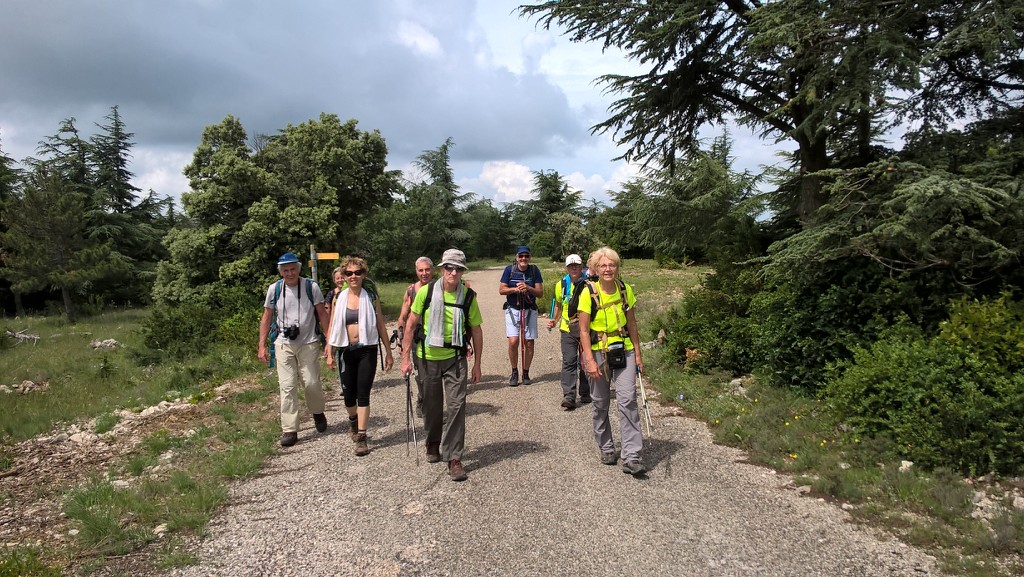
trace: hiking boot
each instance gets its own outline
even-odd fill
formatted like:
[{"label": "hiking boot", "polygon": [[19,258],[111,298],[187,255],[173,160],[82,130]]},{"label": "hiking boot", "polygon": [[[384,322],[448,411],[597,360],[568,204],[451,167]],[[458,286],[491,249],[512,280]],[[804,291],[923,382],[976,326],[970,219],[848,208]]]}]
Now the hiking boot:
[{"label": "hiking boot", "polygon": [[509,386],[514,387],[518,386],[519,382],[518,383],[519,377],[518,369],[513,368],[509,380]]},{"label": "hiking boot", "polygon": [[350,436],[353,442],[356,442],[358,437],[358,432],[357,417],[350,417],[348,421],[350,432]]},{"label": "hiking boot", "polygon": [[313,414],[313,418],[316,431],[320,433],[324,433],[327,428],[327,421],[324,413],[317,413]]},{"label": "hiking boot", "polygon": [[449,472],[452,480],[457,482],[466,480],[468,476],[463,466],[459,460],[454,459],[448,462]]},{"label": "hiking boot", "polygon": [[363,456],[367,455],[370,451],[368,447],[367,436],[365,432],[357,433],[355,451],[355,456]]},{"label": "hiking boot", "polygon": [[428,463],[437,463],[441,461],[441,457],[440,453],[439,448],[440,443],[433,442],[435,443],[427,443],[426,454],[427,459],[426,459]]},{"label": "hiking boot", "polygon": [[601,459],[602,464],[612,466],[616,465],[618,461],[617,455],[613,452],[602,452]]},{"label": "hiking boot", "polygon": [[561,408],[565,411],[570,411],[575,410],[576,406],[574,402],[568,400],[564,400],[561,404]]},{"label": "hiking boot", "polygon": [[283,447],[290,447],[296,444],[298,439],[296,432],[286,432],[281,435],[279,443]]},{"label": "hiking boot", "polygon": [[634,476],[637,476],[645,473],[647,471],[639,460],[631,460],[623,463],[622,469],[624,473],[630,474]]},{"label": "hiking boot", "polygon": [[532,384],[532,380],[529,375],[529,371],[524,369],[523,373],[523,377],[522,384],[524,385],[528,385]]},{"label": "hiking boot", "polygon": [[589,396],[581,396],[580,399],[580,404],[588,404],[592,402],[592,398]]}]

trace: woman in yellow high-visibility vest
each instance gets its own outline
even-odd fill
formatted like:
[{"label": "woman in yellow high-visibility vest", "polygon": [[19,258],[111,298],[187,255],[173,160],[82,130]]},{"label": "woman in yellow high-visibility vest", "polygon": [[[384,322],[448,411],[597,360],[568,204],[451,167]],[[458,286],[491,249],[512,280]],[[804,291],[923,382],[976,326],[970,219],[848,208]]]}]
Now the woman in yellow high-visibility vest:
[{"label": "woman in yellow high-visibility vest", "polygon": [[[578,313],[584,367],[590,382],[593,411],[592,416],[595,439],[601,452],[601,462],[607,465],[616,465],[621,455],[623,472],[637,476],[646,472],[640,453],[643,443],[637,399],[636,384],[637,372],[644,370],[634,309],[636,302],[632,287],[619,280],[620,256],[610,247],[603,247],[591,253],[588,262],[590,273],[599,276],[596,283],[589,282],[579,296]],[[610,428],[609,411],[611,386],[615,387],[620,429],[621,451],[616,456],[614,441]]]}]

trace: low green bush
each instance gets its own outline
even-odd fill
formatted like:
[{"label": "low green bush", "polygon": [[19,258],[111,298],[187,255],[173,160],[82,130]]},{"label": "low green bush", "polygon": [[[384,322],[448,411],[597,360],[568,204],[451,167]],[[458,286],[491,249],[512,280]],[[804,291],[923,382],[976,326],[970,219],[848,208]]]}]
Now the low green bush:
[{"label": "low green bush", "polygon": [[[864,433],[890,436],[903,456],[928,468],[949,467],[970,476],[991,471],[1013,475],[1024,471],[1024,376],[1015,363],[1001,360],[1002,354],[1024,345],[1019,328],[1009,326],[1021,321],[1019,306],[1002,299],[979,303],[958,302],[939,336],[929,337],[908,322],[886,331],[881,339],[869,346],[855,348],[852,360],[836,363],[823,391],[825,396],[843,420]],[[984,319],[1002,318],[1006,321],[986,325]]]},{"label": "low green bush", "polygon": [[719,368],[738,374],[751,372],[754,367],[753,340],[752,326],[748,314],[750,295],[756,294],[758,283],[755,272],[751,269],[734,269],[727,275],[710,274],[705,276],[704,285],[688,293],[678,305],[657,321],[658,328],[664,328],[667,334],[667,347],[673,357],[686,364],[688,370],[706,372],[712,368]]},{"label": "low green bush", "polygon": [[207,307],[194,304],[185,304],[177,306],[159,305],[154,308],[143,326],[144,344],[147,349],[160,351],[171,358],[182,359],[202,352],[216,340],[217,319]]}]

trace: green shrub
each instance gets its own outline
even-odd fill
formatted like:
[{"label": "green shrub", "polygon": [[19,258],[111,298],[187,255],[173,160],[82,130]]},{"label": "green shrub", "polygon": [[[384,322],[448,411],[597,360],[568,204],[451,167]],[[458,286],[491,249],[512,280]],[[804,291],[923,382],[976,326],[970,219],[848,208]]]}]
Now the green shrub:
[{"label": "green shrub", "polygon": [[[705,372],[714,367],[721,368],[736,374],[749,373],[754,367],[752,327],[748,315],[748,311],[751,295],[756,294],[760,287],[755,268],[732,267],[722,274],[708,274],[703,279],[703,286],[688,293],[677,306],[658,322],[658,328],[664,328],[668,336],[667,348],[672,356],[679,361],[686,361],[688,370]],[[687,350],[700,351],[698,355],[687,358]]]},{"label": "green shrub", "polygon": [[194,304],[184,304],[177,306],[160,305],[155,307],[143,326],[144,343],[147,348],[161,351],[173,359],[181,359],[203,352],[216,340],[217,318],[207,307]]},{"label": "green shrub", "polygon": [[706,289],[699,289],[688,295],[678,307],[669,312],[665,320],[668,349],[674,358],[686,361],[687,369],[702,372],[718,367],[736,374],[748,372],[752,369],[749,323],[748,319],[735,311],[729,296],[723,292]]},{"label": "green shrub", "polygon": [[535,234],[529,239],[528,244],[531,249],[533,258],[538,259],[542,257],[549,257],[556,256],[557,248],[557,243],[554,234],[549,231],[542,231]]},{"label": "green shrub", "polygon": [[[814,391],[825,378],[826,368],[830,363],[849,358],[854,347],[863,346],[877,339],[879,332],[902,316],[908,316],[920,324],[925,315],[922,311],[926,306],[918,295],[918,281],[901,276],[893,277],[876,265],[851,259],[835,270],[794,270],[785,282],[770,286],[753,298],[750,306],[755,364],[779,382]],[[936,325],[940,318],[930,323]]]},{"label": "green shrub", "polygon": [[240,343],[254,346],[259,336],[260,320],[262,313],[262,307],[258,309],[252,309],[248,311],[237,312],[226,318],[219,323],[217,330],[217,340],[223,343]]},{"label": "green shrub", "polygon": [[[929,338],[918,328],[905,324],[886,332],[882,338],[869,347],[854,349],[853,359],[836,365],[823,391],[841,418],[862,432],[890,436],[903,456],[927,467],[949,467],[965,474],[977,474],[991,471],[1014,474],[1024,471],[1024,374],[1000,363],[986,360],[993,347],[987,344],[976,349],[969,341],[988,343],[1004,341],[1006,335],[990,332],[1004,330],[998,324],[990,329],[973,323],[972,319],[985,318],[984,310],[1008,306],[1004,300],[986,303],[957,305],[943,335]],[[950,338],[952,333],[963,335],[966,331],[949,328],[973,326],[970,340]]]},{"label": "green shrub", "polygon": [[1007,375],[1024,370],[1024,303],[1013,302],[1008,294],[1003,293],[1000,297],[979,302],[962,298],[951,305],[952,313],[949,319],[940,326],[940,336],[950,346],[958,350],[971,352],[987,363],[1002,367]]}]

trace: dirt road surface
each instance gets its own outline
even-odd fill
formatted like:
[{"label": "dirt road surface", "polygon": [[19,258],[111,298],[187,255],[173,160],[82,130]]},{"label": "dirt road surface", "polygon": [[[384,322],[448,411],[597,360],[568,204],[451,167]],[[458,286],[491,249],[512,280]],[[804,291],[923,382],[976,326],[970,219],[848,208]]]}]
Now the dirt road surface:
[{"label": "dirt road surface", "polygon": [[[405,387],[397,367],[389,374],[378,374],[371,399],[370,455],[355,457],[336,386],[329,396],[327,434],[317,434],[305,414],[297,446],[279,451],[262,476],[233,486],[231,504],[211,523],[209,535],[198,547],[199,565],[175,570],[171,575],[189,577],[215,575],[332,576],[444,576],[503,575],[520,577],[573,575],[672,576],[884,576],[939,575],[933,557],[854,524],[840,507],[799,493],[789,477],[744,462],[741,451],[714,445],[705,424],[675,415],[671,408],[654,405],[656,431],[645,445],[646,478],[635,478],[600,462],[592,432],[590,406],[564,413],[560,407],[558,332],[541,328],[530,386],[508,387],[509,364],[498,285],[501,270],[482,270],[466,274],[478,294],[484,320],[483,379],[469,388],[465,463],[470,480],[458,484],[450,480],[444,463],[426,464],[420,428],[420,465],[406,452]],[[324,380],[335,380],[337,375],[325,371]]]}]

